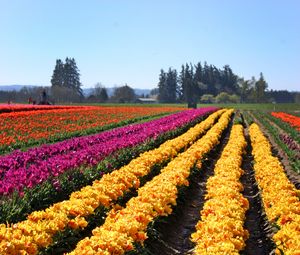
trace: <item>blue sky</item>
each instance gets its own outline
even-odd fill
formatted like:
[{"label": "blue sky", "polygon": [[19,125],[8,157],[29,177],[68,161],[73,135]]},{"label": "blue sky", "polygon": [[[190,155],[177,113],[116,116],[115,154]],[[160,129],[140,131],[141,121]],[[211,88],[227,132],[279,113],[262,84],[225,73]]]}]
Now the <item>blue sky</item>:
[{"label": "blue sky", "polygon": [[56,59],[74,56],[81,75],[81,81],[84,87],[93,87],[95,83],[100,82],[106,86],[127,84],[136,88],[155,88],[158,82],[158,76],[161,68],[167,70],[170,66],[179,70],[181,65],[187,62],[195,64],[200,61],[222,68],[225,64],[229,64],[235,73],[248,80],[253,76],[258,77],[262,71],[271,89],[300,90],[300,1],[296,0],[253,0],[249,1],[235,0],[183,0],[179,1],[173,0],[125,0],[113,1],[89,0],[83,1],[67,0],[0,0],[0,85],[15,84],[33,84],[49,86]]}]

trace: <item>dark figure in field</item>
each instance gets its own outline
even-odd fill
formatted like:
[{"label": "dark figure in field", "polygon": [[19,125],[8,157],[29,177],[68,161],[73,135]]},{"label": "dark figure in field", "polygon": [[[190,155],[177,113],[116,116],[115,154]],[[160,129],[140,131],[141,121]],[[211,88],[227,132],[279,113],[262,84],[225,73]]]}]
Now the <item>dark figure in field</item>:
[{"label": "dark figure in field", "polygon": [[47,95],[45,90],[43,90],[40,96],[40,100],[39,105],[49,105],[50,104],[47,99]]}]

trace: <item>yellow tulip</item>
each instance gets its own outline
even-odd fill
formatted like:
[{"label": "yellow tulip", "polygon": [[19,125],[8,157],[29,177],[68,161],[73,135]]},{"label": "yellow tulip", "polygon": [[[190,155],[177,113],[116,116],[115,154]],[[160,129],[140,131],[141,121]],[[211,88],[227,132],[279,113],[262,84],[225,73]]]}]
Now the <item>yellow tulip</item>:
[{"label": "yellow tulip", "polygon": [[292,183],[288,180],[283,167],[278,158],[272,155],[271,145],[261,131],[258,125],[254,123],[251,126],[249,131],[253,149],[252,153],[254,157],[255,161],[254,167],[256,180],[261,191],[264,208],[269,221],[274,222],[280,227],[279,231],[272,237],[277,247],[276,253],[281,255],[281,250],[284,254],[295,255],[300,254],[300,203],[298,195],[298,191]]},{"label": "yellow tulip", "polygon": [[[155,177],[138,190],[138,196],[129,200],[125,208],[118,211],[113,210],[108,216],[102,226],[93,230],[93,236],[88,239],[88,244],[86,242],[79,242],[75,250],[69,254],[75,255],[80,253],[85,254],[92,249],[95,254],[101,254],[98,248],[101,243],[103,246],[100,251],[108,251],[112,254],[123,254],[133,242],[143,242],[146,237],[147,225],[154,219],[159,216],[167,215],[172,212],[172,205],[175,205],[179,186],[188,185],[187,179],[191,169],[197,161],[201,160],[219,141],[222,131],[228,126],[233,110],[228,110],[222,115],[217,123],[202,138],[197,141],[189,148],[185,151],[181,153],[175,158],[163,169],[159,175]],[[112,234],[124,237],[124,242],[120,242],[112,241],[109,234]],[[85,245],[89,246],[85,252]]]},{"label": "yellow tulip", "polygon": [[196,245],[194,254],[209,254],[213,255],[236,254],[245,247],[245,242],[249,235],[248,231],[243,228],[245,217],[245,213],[249,206],[248,200],[240,193],[243,189],[242,184],[238,181],[243,172],[240,168],[242,161],[242,156],[246,146],[246,142],[243,133],[243,129],[241,125],[233,125],[228,143],[225,147],[218,162],[216,163],[214,171],[214,176],[209,178],[207,182],[207,194],[205,197],[206,201],[201,212],[201,219],[196,226],[196,232],[191,235],[191,239]]},{"label": "yellow tulip", "polygon": [[[6,226],[2,224],[0,228],[0,254],[3,255],[10,251],[14,254],[22,253],[27,243],[33,244],[27,249],[31,251],[27,254],[37,254],[37,248],[48,247],[52,242],[52,237],[58,232],[63,230],[68,226],[75,228],[83,228],[86,224],[83,220],[79,222],[74,222],[73,217],[85,217],[93,214],[94,210],[101,205],[107,207],[112,205],[116,199],[121,196],[132,187],[139,188],[139,177],[147,175],[155,164],[159,164],[176,156],[181,150],[185,149],[188,145],[193,143],[207,130],[213,126],[216,119],[222,115],[221,119],[228,119],[233,111],[219,110],[200,123],[190,129],[182,135],[164,143],[158,148],[141,154],[138,158],[134,159],[127,165],[104,176],[99,180],[94,181],[93,185],[84,187],[79,191],[72,193],[69,200],[63,201],[55,204],[45,210],[31,213],[25,221],[16,224],[12,226],[8,225]],[[20,231],[18,230],[22,230],[22,236],[27,237],[21,239],[13,238],[13,234]],[[188,183],[180,178],[180,181],[187,185]],[[163,208],[162,211],[167,210],[167,208]],[[43,233],[47,233],[45,237]]]}]

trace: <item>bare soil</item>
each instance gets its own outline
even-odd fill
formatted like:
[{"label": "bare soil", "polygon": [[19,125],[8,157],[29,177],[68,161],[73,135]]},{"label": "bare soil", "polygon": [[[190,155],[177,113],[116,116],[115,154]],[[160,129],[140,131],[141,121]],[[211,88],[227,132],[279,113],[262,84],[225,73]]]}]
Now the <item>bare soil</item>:
[{"label": "bare soil", "polygon": [[239,254],[246,255],[261,255],[272,254],[274,250],[274,245],[271,238],[273,231],[268,221],[264,212],[260,194],[259,189],[256,182],[252,165],[253,158],[251,154],[251,148],[249,138],[246,132],[247,143],[248,141],[247,152],[245,156],[244,154],[242,168],[244,170],[244,174],[241,178],[241,181],[244,187],[243,195],[248,199],[249,203],[249,209],[246,214],[245,227],[248,231],[250,235],[246,243],[246,248]]}]

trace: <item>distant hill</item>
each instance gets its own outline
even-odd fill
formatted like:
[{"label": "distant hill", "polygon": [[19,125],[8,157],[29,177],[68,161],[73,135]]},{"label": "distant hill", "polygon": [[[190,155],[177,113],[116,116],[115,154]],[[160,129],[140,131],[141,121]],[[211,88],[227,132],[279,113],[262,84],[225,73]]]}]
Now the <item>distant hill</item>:
[{"label": "distant hill", "polygon": [[[38,85],[0,85],[0,91],[11,91],[15,90],[16,91],[20,91],[24,86],[30,88],[34,87],[38,87]],[[146,89],[134,88],[135,94],[139,96],[143,95],[149,95],[151,90],[150,89]],[[85,96],[89,96],[93,91],[93,88],[83,88],[83,93]],[[112,96],[115,89],[114,87],[109,87],[105,88],[107,89],[108,96]],[[44,85],[43,87],[45,87]]]},{"label": "distant hill", "polygon": [[151,89],[143,89],[135,88],[134,90],[136,95],[142,95],[142,94],[146,95],[150,95],[150,93]]},{"label": "distant hill", "polygon": [[29,88],[36,87],[40,87],[37,85],[0,85],[0,91],[20,91],[24,86]]},{"label": "distant hill", "polygon": [[[149,89],[144,89],[134,88],[135,94],[139,96],[144,95],[149,95],[151,90]],[[85,96],[88,96],[92,94],[94,89],[95,88],[83,88],[83,92]],[[113,95],[115,88],[113,87],[106,87],[107,92],[109,97],[111,97]]]}]

